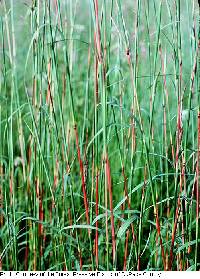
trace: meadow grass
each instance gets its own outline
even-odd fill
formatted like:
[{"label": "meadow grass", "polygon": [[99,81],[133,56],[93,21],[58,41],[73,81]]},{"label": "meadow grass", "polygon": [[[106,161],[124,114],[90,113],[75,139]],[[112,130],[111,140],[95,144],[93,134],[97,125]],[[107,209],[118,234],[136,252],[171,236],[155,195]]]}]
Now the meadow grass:
[{"label": "meadow grass", "polygon": [[191,0],[63,0],[19,0],[1,0],[0,5],[0,192],[0,270],[200,270],[199,243],[200,123],[200,20],[199,1]]}]

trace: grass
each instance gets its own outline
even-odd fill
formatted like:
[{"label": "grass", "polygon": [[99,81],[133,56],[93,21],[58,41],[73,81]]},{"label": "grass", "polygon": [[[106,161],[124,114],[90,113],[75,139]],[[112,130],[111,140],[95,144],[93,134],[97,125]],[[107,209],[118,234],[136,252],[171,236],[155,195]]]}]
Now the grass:
[{"label": "grass", "polygon": [[200,82],[199,57],[200,38],[199,19],[199,1],[161,0],[108,1],[102,0],[73,1],[45,0],[8,1],[2,0],[0,4],[0,70],[0,227],[0,270],[193,270],[200,270],[199,241],[200,117]]}]

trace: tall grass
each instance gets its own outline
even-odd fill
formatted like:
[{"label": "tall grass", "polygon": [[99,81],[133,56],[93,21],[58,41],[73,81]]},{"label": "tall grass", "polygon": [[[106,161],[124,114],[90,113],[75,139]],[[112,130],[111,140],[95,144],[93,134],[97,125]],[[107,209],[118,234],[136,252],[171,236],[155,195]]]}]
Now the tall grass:
[{"label": "tall grass", "polygon": [[0,269],[5,270],[200,270],[199,245],[200,114],[200,75],[199,63],[200,31],[199,25],[200,13],[199,1],[175,0],[136,0],[132,1],[110,0],[61,1],[57,0],[0,1],[0,69],[0,221]]}]

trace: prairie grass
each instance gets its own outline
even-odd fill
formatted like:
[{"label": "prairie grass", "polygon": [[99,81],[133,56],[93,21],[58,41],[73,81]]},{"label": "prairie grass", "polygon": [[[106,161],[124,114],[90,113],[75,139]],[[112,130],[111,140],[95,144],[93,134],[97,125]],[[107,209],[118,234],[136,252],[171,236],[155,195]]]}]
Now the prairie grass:
[{"label": "prairie grass", "polygon": [[200,20],[199,1],[191,0],[63,0],[31,0],[27,1],[1,0],[0,6],[0,186],[0,270],[196,270],[200,270],[199,243],[200,124]]}]

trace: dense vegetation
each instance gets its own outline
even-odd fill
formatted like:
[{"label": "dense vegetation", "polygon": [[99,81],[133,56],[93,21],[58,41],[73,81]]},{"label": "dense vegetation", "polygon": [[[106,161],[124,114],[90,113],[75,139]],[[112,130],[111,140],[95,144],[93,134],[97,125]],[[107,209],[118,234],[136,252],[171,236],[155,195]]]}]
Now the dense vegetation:
[{"label": "dense vegetation", "polygon": [[6,270],[200,270],[199,243],[200,123],[200,56],[199,2],[194,0],[45,0],[1,0],[0,5],[0,226],[0,269]]}]

